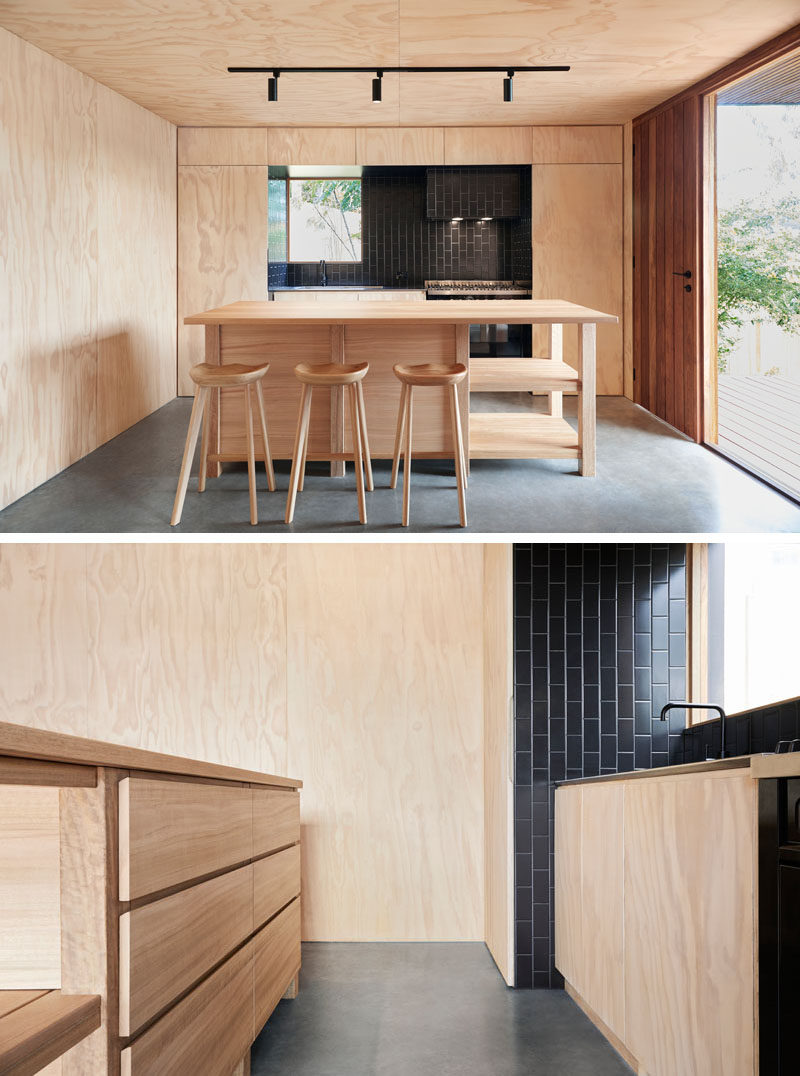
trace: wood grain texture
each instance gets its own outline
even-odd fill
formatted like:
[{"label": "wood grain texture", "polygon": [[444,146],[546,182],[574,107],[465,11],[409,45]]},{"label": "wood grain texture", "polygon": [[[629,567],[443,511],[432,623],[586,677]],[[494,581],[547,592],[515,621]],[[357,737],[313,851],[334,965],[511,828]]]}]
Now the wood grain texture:
[{"label": "wood grain texture", "polygon": [[624,838],[623,817],[626,783],[585,785],[582,789],[581,818],[581,865],[582,969],[580,974],[582,992],[604,1024],[624,1042],[626,1033],[624,963]]},{"label": "wood grain texture", "polygon": [[279,165],[343,165],[356,163],[356,133],[354,129],[328,129],[314,128],[300,129],[292,127],[275,127],[270,130],[269,140],[270,164]]},{"label": "wood grain texture", "polygon": [[363,165],[403,165],[407,166],[420,165],[443,165],[445,161],[445,131],[441,128],[391,128],[371,127],[356,129],[356,163]]},{"label": "wood grain texture", "polygon": [[623,205],[622,209],[623,245],[623,312],[622,321],[623,343],[623,393],[630,400],[635,400],[634,373],[634,326],[633,322],[634,300],[633,290],[634,286],[634,218],[633,195],[633,133],[632,124],[626,123],[623,128]]},{"label": "wood grain texture", "polygon": [[120,918],[120,996],[119,1033],[123,1036],[134,1035],[142,1026],[165,1008],[221,961],[252,933],[254,925],[253,866],[248,865],[124,914]]},{"label": "wood grain texture", "polygon": [[245,786],[223,785],[132,777],[122,781],[120,787],[120,900],[132,900],[202,876],[250,859],[252,852],[252,821],[251,790]]},{"label": "wood grain texture", "polygon": [[100,1024],[100,998],[95,996],[67,995],[57,991],[52,991],[2,1018],[0,1022],[0,1071],[9,1076],[32,1076],[94,1031]]},{"label": "wood grain texture", "polygon": [[531,128],[532,153],[531,158],[532,164],[566,164],[621,163],[623,159],[622,130],[621,126],[542,126]]},{"label": "wood grain texture", "polygon": [[448,165],[514,164],[528,164],[531,160],[531,130],[526,127],[449,127],[445,129],[444,163]]},{"label": "wood grain texture", "polygon": [[269,130],[263,127],[245,128],[203,128],[179,127],[177,133],[177,162],[179,166],[263,166],[269,164],[268,149]]},{"label": "wood grain texture", "polygon": [[[564,298],[572,302],[602,309],[621,317],[623,311],[622,234],[622,166],[613,164],[554,164],[533,166],[532,224],[534,277],[533,289],[534,299]],[[599,325],[598,335],[597,391],[602,395],[620,395],[623,387],[622,325]],[[574,330],[564,332],[564,361],[576,367],[577,344]],[[534,354],[545,354],[546,340],[534,329]]]},{"label": "wood grain texture", "polygon": [[[285,549],[278,545],[153,546],[104,545],[90,548],[87,582],[89,601],[89,694],[98,736],[131,746],[149,748],[252,770],[263,763],[266,773],[286,772]],[[197,633],[197,624],[217,625],[223,630]]]},{"label": "wood grain texture", "polygon": [[97,778],[95,769],[90,767],[18,758],[0,755],[0,785],[44,786],[55,787],[95,787]]},{"label": "wood grain texture", "polygon": [[296,842],[300,839],[300,798],[297,792],[260,789],[253,788],[252,793],[252,856],[260,855]]},{"label": "wood grain texture", "polygon": [[300,931],[301,915],[300,900],[297,899],[254,937],[252,945],[253,951],[253,976],[254,988],[253,1007],[255,1036],[259,1033],[300,968],[301,956]]},{"label": "wood grain texture", "polygon": [[711,1076],[751,1076],[754,1070],[753,1012],[754,998],[754,863],[755,785],[746,772],[707,776],[667,778],[627,784],[625,808],[625,953],[626,1043],[649,1076],[670,1076],[677,1072],[702,1072]]},{"label": "wood grain texture", "polygon": [[514,985],[514,911],[513,786],[511,722],[513,693],[513,655],[512,546],[505,544],[490,544],[483,548],[483,595],[484,601],[483,646],[484,766],[484,842],[485,942],[507,984]]},{"label": "wood grain texture", "polygon": [[61,985],[58,790],[51,788],[0,787],[0,990],[33,990],[39,988],[57,988]]},{"label": "wood grain texture", "polygon": [[249,944],[238,951],[217,970],[123,1051],[121,1057],[121,1076],[180,1076],[192,1072],[232,1073],[253,1039],[253,946]]},{"label": "wood grain texture", "polygon": [[[583,994],[585,973],[582,878],[582,808],[583,786],[569,788],[556,788],[555,800],[555,965],[567,981]],[[592,944],[588,938],[585,944]]]},{"label": "wood grain texture", "polygon": [[3,255],[3,282],[0,286],[0,322],[5,327],[0,353],[3,387],[0,415],[4,433],[0,441],[0,508],[6,505],[89,452],[96,444],[95,384],[97,361],[97,84],[5,30],[0,30],[0,69],[3,73],[3,116],[5,165],[0,173],[0,200],[7,209]]},{"label": "wood grain texture", "polygon": [[290,737],[289,765],[304,773],[303,820],[304,937],[309,940],[476,940],[484,937],[483,865],[482,549],[468,545],[313,545],[288,548],[288,621],[289,711],[298,716]]},{"label": "wood grain texture", "polygon": [[46,994],[49,991],[40,989],[36,990],[13,990],[3,988],[0,992],[0,1019],[8,1014]]},{"label": "wood grain texture", "polygon": [[176,134],[175,127],[102,86],[97,86],[98,254],[96,431],[95,444],[100,445],[174,398],[176,383],[176,249],[177,203],[175,178]]},{"label": "wood grain texture", "polygon": [[301,881],[301,859],[299,846],[294,846],[257,861],[253,864],[253,905],[254,925],[257,927],[274,915],[300,893]]},{"label": "wood grain texture", "polygon": [[182,167],[178,169],[178,387],[179,395],[192,395],[195,389],[188,375],[188,367],[204,360],[204,338],[201,331],[184,326],[183,317],[207,306],[243,299],[267,299],[267,166],[219,167]]}]

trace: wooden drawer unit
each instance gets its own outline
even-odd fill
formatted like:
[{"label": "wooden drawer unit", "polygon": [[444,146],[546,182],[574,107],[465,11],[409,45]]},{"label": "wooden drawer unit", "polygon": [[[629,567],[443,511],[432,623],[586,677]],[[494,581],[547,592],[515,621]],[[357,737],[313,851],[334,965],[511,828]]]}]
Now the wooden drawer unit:
[{"label": "wooden drawer unit", "polygon": [[282,913],[256,934],[253,940],[254,978],[254,1035],[258,1034],[284,993],[289,983],[300,968],[301,960],[300,937],[300,898],[291,903]]},{"label": "wooden drawer unit", "polygon": [[[169,1005],[253,933],[254,926],[253,903],[253,865],[248,865],[123,914],[120,919],[120,1036],[131,1036]],[[279,881],[274,871],[264,873],[262,905],[269,906],[272,886]],[[279,886],[279,897],[283,897],[285,886]],[[292,896],[288,896],[278,907],[282,907]],[[299,865],[297,889],[299,893]]]},{"label": "wooden drawer unit", "polygon": [[254,1036],[253,1009],[253,943],[249,942],[121,1053],[121,1076],[186,1076],[198,1074],[226,1076],[233,1071],[252,1043]]},{"label": "wooden drawer unit", "polygon": [[290,901],[301,893],[300,845],[296,845],[257,861],[253,865],[253,883],[254,927],[258,927],[274,915]]},{"label": "wooden drawer unit", "polygon": [[295,843],[300,840],[300,801],[298,792],[258,788],[253,788],[252,794],[253,842],[252,856],[257,856]]},{"label": "wooden drawer unit", "polygon": [[[249,860],[252,854],[251,789],[246,786],[131,777],[121,781],[119,787],[119,888],[121,901],[133,900]],[[266,791],[260,795],[288,795],[299,802],[298,794]]]}]

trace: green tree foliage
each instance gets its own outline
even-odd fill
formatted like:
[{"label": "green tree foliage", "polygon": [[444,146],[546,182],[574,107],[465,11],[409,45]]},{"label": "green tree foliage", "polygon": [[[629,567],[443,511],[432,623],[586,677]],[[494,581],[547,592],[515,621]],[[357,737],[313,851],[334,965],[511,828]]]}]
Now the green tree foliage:
[{"label": "green tree foliage", "polygon": [[745,200],[720,214],[718,222],[718,351],[720,372],[726,371],[727,355],[736,346],[744,320],[770,320],[789,333],[800,333],[800,198],[785,198],[769,206],[757,205]]},{"label": "green tree foliage", "polygon": [[353,214],[359,214],[357,218],[360,222],[361,200],[361,180],[355,179],[309,180],[292,182],[292,199],[310,206],[314,213],[310,223],[321,231],[329,231],[350,254],[353,260],[361,260],[355,242],[361,238],[361,229],[353,229]]}]

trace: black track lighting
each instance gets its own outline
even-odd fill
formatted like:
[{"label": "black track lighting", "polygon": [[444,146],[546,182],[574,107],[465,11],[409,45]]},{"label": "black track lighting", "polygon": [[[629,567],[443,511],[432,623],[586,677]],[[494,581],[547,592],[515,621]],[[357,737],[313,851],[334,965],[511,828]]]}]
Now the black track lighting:
[{"label": "black track lighting", "polygon": [[377,69],[376,76],[372,81],[372,102],[381,102],[382,98],[382,84],[383,70]]},{"label": "black track lighting", "polygon": [[508,70],[507,76],[503,81],[503,98],[504,102],[509,103],[513,101],[513,86],[514,70]]},{"label": "black track lighting", "polygon": [[268,80],[268,102],[276,102],[278,99],[278,80],[280,72],[276,70]]}]

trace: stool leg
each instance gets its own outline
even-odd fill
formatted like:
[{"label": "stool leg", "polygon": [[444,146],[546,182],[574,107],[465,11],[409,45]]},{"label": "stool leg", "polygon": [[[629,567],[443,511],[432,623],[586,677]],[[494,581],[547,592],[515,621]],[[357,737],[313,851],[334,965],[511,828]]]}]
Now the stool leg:
[{"label": "stool leg", "polygon": [[399,406],[391,476],[390,488],[396,488],[400,459],[403,443],[403,437],[405,429],[407,385],[402,382],[401,389],[400,405]]},{"label": "stool leg", "polygon": [[373,491],[374,487],[370,453],[362,382],[358,381],[356,385],[360,416],[361,443],[366,473],[366,485],[367,491]]},{"label": "stool leg", "polygon": [[460,521],[462,528],[467,525],[465,494],[466,485],[464,474],[464,459],[457,387],[454,383],[450,388],[450,409],[454,448],[454,458],[458,490]]},{"label": "stool leg", "polygon": [[405,415],[405,453],[403,473],[403,499],[402,522],[403,527],[409,524],[411,466],[412,424],[413,392],[413,386],[408,385],[406,394]]},{"label": "stool leg", "polygon": [[268,434],[264,402],[261,383],[260,381],[256,381],[255,388],[259,411],[262,438],[269,492],[273,492],[276,489],[273,465],[269,445]]},{"label": "stool leg", "polygon": [[248,462],[248,476],[250,503],[250,519],[251,525],[256,525],[258,521],[257,516],[257,505],[255,471],[255,455],[251,385],[245,385],[245,399],[246,415]]},{"label": "stool leg", "polygon": [[309,434],[307,428],[306,433],[304,438],[302,456],[299,476],[298,491],[303,491],[304,487],[304,480],[306,469]]},{"label": "stool leg", "polygon": [[298,488],[299,471],[305,452],[305,443],[309,420],[311,401],[311,386],[303,384],[294,448],[289,488],[285,518],[287,524],[292,522]]},{"label": "stool leg", "polygon": [[362,453],[360,419],[360,412],[358,400],[357,388],[354,384],[349,386],[350,412],[353,449],[359,512],[359,520],[363,525],[367,522],[365,495],[364,488],[364,479],[362,463]]},{"label": "stool leg", "polygon": [[203,416],[200,466],[198,480],[198,492],[201,493],[205,490],[207,471],[207,462],[210,428],[211,392],[206,389],[203,410]]},{"label": "stool leg", "polygon": [[181,468],[171,521],[172,526],[177,525],[180,521],[190,474],[191,465],[199,431],[206,397],[208,390],[204,387],[198,387],[193,404]]}]

